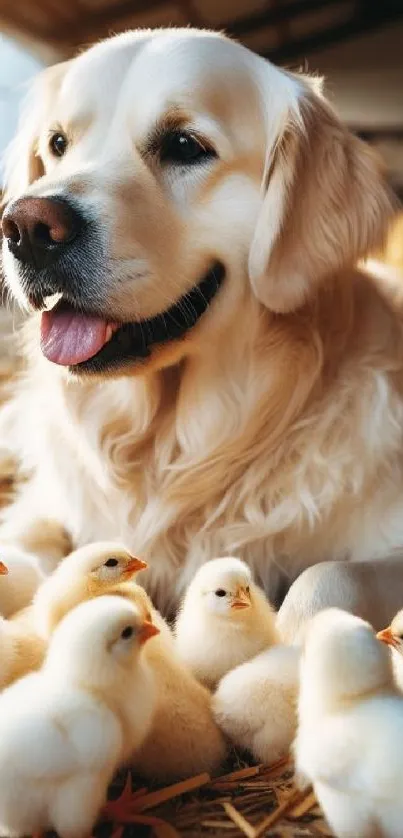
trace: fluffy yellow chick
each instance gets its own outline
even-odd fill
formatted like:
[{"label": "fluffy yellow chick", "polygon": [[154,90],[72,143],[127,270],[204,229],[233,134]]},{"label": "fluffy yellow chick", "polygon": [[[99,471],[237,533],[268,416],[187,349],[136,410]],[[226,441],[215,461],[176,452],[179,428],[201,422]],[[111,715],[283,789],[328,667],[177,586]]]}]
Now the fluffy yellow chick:
[{"label": "fluffy yellow chick", "polygon": [[25,677],[0,695],[0,830],[1,836],[17,836],[50,829],[56,830],[60,838],[81,838],[90,834],[101,807],[105,801],[108,783],[119,764],[140,745],[150,726],[154,708],[155,690],[152,673],[144,660],[143,646],[159,630],[142,618],[134,605],[121,598],[105,596],[80,605],[63,620],[52,636],[45,664],[40,672]]},{"label": "fluffy yellow chick", "polygon": [[277,642],[274,613],[262,590],[253,582],[251,571],[244,562],[236,558],[218,558],[207,562],[201,567],[188,587],[178,615],[175,631],[177,653],[199,680],[212,689],[227,672]]},{"label": "fluffy yellow chick", "polygon": [[[37,632],[45,637],[49,637],[55,627],[70,610],[83,601],[107,593],[118,583],[129,579],[148,566],[145,562],[130,555],[125,548],[115,543],[94,543],[73,552],[62,561],[51,575],[46,578],[36,593],[30,618]],[[22,621],[26,621],[26,615],[21,615]]]},{"label": "fluffy yellow chick", "polygon": [[116,583],[108,589],[108,594],[122,596],[133,602],[140,611],[145,619],[152,621],[159,629],[160,635],[152,645],[153,650],[164,642],[164,647],[174,648],[174,641],[173,634],[169,626],[160,613],[154,606],[151,599],[143,587],[130,580]]},{"label": "fluffy yellow chick", "polygon": [[400,610],[393,619],[391,625],[377,633],[377,639],[388,645],[391,650],[392,663],[395,679],[398,686],[403,692],[403,610]]},{"label": "fluffy yellow chick", "polygon": [[157,706],[151,732],[134,761],[140,773],[148,779],[172,780],[206,770],[211,772],[218,769],[226,754],[224,739],[213,718],[210,693],[199,685],[179,660],[174,650],[172,633],[144,590],[129,579],[146,566],[144,562],[134,559],[115,545],[98,545],[76,551],[66,558],[40,588],[34,602],[36,622],[46,637],[51,633],[65,613],[81,601],[108,593],[127,598],[139,608],[144,619],[151,619],[160,630],[160,635],[145,649],[146,659],[154,673],[157,687]]},{"label": "fluffy yellow chick", "polygon": [[144,617],[152,616],[152,620],[160,629],[160,635],[145,648],[144,656],[154,675],[157,695],[155,711],[149,734],[131,762],[137,772],[147,779],[170,782],[206,771],[210,773],[216,773],[226,757],[226,743],[214,719],[211,706],[212,698],[208,690],[199,683],[179,658],[175,648],[171,631],[143,589],[134,583],[128,582],[115,587],[114,593],[127,597],[141,610]]},{"label": "fluffy yellow chick", "polygon": [[[42,638],[25,631],[18,625],[0,616],[0,691],[27,673],[37,670],[43,662],[46,650],[46,643]],[[0,576],[8,576],[8,567],[0,560]]]},{"label": "fluffy yellow chick", "polygon": [[297,701],[299,677],[299,650],[294,647],[276,645],[227,673],[220,682],[213,699],[213,710],[217,723],[230,740],[237,746],[250,752],[257,763],[271,764],[288,753],[296,733],[297,719]]},{"label": "fluffy yellow chick", "polygon": [[402,780],[403,762],[401,743],[403,739],[403,698],[394,684],[391,662],[386,648],[378,642],[370,625],[359,618],[337,609],[328,609],[316,615],[307,626],[301,662],[298,710],[299,727],[294,747],[297,774],[303,781],[311,783],[332,830],[338,838],[360,838],[364,836],[381,836],[385,838],[401,838],[403,818]]},{"label": "fluffy yellow chick", "polygon": [[4,549],[3,559],[7,570],[0,571],[3,576],[0,582],[0,615],[8,618],[32,602],[33,596],[45,577],[36,558],[23,550],[8,545]]},{"label": "fluffy yellow chick", "polygon": [[4,688],[28,673],[39,669],[43,662],[46,651],[46,642],[43,638],[27,631],[21,626],[0,617],[0,690]]}]

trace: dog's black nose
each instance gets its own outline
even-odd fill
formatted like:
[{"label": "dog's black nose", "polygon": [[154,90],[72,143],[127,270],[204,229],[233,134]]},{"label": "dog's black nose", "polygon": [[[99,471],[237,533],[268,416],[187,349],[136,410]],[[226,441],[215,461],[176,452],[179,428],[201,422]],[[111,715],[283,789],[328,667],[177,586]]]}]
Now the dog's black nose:
[{"label": "dog's black nose", "polygon": [[40,269],[49,265],[56,261],[70,243],[79,236],[84,226],[84,220],[76,210],[63,200],[51,198],[23,197],[11,203],[7,206],[2,219],[2,229],[10,250],[17,259],[23,263]]}]

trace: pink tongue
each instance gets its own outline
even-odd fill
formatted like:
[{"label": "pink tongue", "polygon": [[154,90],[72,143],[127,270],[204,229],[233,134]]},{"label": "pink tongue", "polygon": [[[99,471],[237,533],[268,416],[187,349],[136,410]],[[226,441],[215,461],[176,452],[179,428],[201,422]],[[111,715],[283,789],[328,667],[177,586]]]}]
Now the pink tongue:
[{"label": "pink tongue", "polygon": [[48,360],[59,365],[75,365],[91,358],[103,347],[106,342],[107,321],[93,316],[79,314],[68,310],[55,310],[42,312],[41,325],[41,348],[43,353]]}]

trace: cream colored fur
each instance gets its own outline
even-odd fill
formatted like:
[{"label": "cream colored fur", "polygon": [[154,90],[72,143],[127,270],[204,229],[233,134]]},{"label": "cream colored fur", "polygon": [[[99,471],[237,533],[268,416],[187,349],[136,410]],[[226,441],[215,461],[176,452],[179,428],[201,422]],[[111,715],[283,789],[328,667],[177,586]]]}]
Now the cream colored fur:
[{"label": "cream colored fur", "polygon": [[[26,529],[45,517],[61,523],[77,546],[99,539],[118,539],[151,564],[146,584],[161,608],[172,606],[200,563],[216,555],[238,555],[250,563],[268,592],[275,595],[280,568],[293,579],[301,569],[321,559],[362,559],[382,557],[403,544],[403,338],[401,317],[367,273],[354,265],[381,245],[393,213],[392,202],[373,154],[346,130],[324,100],[318,81],[284,72],[223,36],[190,30],[131,33],[103,42],[73,61],[47,71],[39,81],[9,156],[7,199],[23,195],[73,195],[100,218],[110,260],[103,291],[112,320],[123,311],[134,320],[162,311],[199,280],[212,256],[224,262],[227,277],[209,309],[186,339],[157,350],[143,368],[118,377],[78,380],[46,361],[39,351],[37,314],[31,317],[25,337],[27,369],[12,400],[1,414],[1,435],[32,476],[4,517],[0,541],[22,543]],[[219,158],[212,168],[181,180],[174,172],[168,178],[148,167],[138,150],[149,128],[171,109],[178,109],[217,147]],[[72,150],[62,161],[51,160],[47,148],[48,131],[56,125],[71,133]],[[3,251],[8,286],[23,304],[26,299],[7,248]],[[129,281],[126,269],[138,276]]]}]

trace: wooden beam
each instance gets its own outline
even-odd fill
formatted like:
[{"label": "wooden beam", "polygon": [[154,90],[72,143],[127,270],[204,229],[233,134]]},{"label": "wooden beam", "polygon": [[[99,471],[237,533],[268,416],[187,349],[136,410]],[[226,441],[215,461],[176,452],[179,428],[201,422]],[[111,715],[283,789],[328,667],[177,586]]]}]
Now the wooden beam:
[{"label": "wooden beam", "polygon": [[[121,0],[114,4],[93,12],[88,11],[84,18],[71,27],[53,31],[49,36],[54,42],[73,43],[77,44],[118,24],[120,20],[144,11],[164,5],[165,0]],[[224,30],[230,35],[241,38],[261,28],[288,22],[307,13],[342,4],[342,0],[292,0],[286,5],[279,3],[272,7],[241,18],[233,22],[227,20],[217,24],[214,28],[220,30]],[[199,14],[196,16],[191,0],[181,0],[179,7],[188,9],[188,22],[197,26],[206,25]],[[355,8],[352,2],[352,10]]]},{"label": "wooden beam", "polygon": [[[260,29],[286,22],[290,22],[296,18],[312,12],[337,5],[342,5],[342,0],[293,0],[287,4],[281,3],[277,3],[272,7],[240,18],[233,22],[227,21],[217,25],[215,28],[220,29],[224,29],[228,34],[241,39],[247,35],[254,33]],[[354,10],[354,5],[352,2],[352,10]]]},{"label": "wooden beam", "polygon": [[[33,5],[30,4],[25,15],[20,4],[11,1],[4,12],[0,10],[0,15],[5,23],[34,39],[50,44],[56,48],[75,46],[102,35],[128,17],[164,5],[165,0],[121,0],[114,5],[92,12],[87,6],[85,17],[82,13],[82,0],[67,0],[66,9],[61,13],[69,16],[69,20],[62,20],[60,26],[44,26],[32,20]],[[285,61],[364,33],[403,16],[403,1],[399,0],[356,0],[351,4],[352,16],[349,20],[328,29],[321,29],[301,38],[288,39],[277,47],[261,51],[263,55],[276,61]],[[244,17],[231,23],[218,25],[216,29],[223,29],[240,39],[265,27],[283,24],[309,13],[329,7],[341,5],[341,0],[292,0],[286,5],[277,3],[270,8]],[[195,18],[192,0],[180,0],[180,7],[186,9],[188,17],[192,16],[195,26],[203,22]],[[42,0],[41,7],[51,9],[53,14],[62,8],[58,0]]]},{"label": "wooden beam", "polygon": [[394,21],[403,18],[403,3],[399,0],[385,0],[378,6],[376,15],[367,16],[363,14],[354,15],[350,20],[324,30],[320,29],[314,33],[298,39],[294,39],[279,47],[259,51],[263,56],[275,62],[287,62],[295,58],[302,58],[308,54],[348,39],[362,35],[372,30],[377,29]]},{"label": "wooden beam", "polygon": [[[260,12],[245,16],[233,22],[227,20],[217,24],[214,28],[220,30],[224,30],[230,35],[241,38],[261,28],[288,22],[307,13],[333,6],[342,5],[342,0],[292,0],[286,5],[278,3],[273,7]],[[85,41],[87,37],[118,24],[119,20],[135,14],[159,7],[164,4],[164,0],[120,0],[120,2],[85,15],[84,19],[62,32],[54,31],[51,36],[54,41],[72,42],[77,43]],[[190,0],[181,0],[179,7],[188,9],[188,21],[194,25],[203,25],[200,15],[195,16],[195,11]],[[352,2],[352,11],[354,6]]]}]

